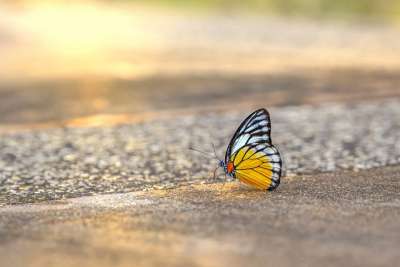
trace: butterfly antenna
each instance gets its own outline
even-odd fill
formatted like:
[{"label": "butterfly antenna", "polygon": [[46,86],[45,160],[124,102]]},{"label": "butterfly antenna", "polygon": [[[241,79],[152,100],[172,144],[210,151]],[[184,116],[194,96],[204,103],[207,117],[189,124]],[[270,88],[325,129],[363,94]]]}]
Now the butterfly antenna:
[{"label": "butterfly antenna", "polygon": [[207,158],[213,157],[215,156],[211,154],[197,149],[192,147],[189,147],[189,150],[192,150],[202,154],[206,156],[207,156]]},{"label": "butterfly antenna", "polygon": [[[208,158],[212,157],[217,159],[219,162],[219,160],[216,154],[215,150],[215,146],[213,144],[214,151],[214,155],[210,153],[205,152],[192,147],[189,147],[189,149],[200,153],[207,157]],[[220,165],[219,165],[214,169],[213,174],[213,179],[217,178],[216,177],[216,173],[217,171],[220,167]]]},{"label": "butterfly antenna", "polygon": [[219,160],[219,158],[216,152],[216,149],[214,144],[212,141],[211,145],[212,144],[214,155],[217,160]]}]

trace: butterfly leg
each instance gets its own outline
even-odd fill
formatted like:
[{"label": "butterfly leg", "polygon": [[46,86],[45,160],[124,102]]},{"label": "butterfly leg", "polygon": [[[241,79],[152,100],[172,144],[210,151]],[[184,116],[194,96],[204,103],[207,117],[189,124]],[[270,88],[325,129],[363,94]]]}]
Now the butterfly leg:
[{"label": "butterfly leg", "polygon": [[217,166],[213,172],[213,180],[215,180],[217,178],[216,173],[219,168],[219,165],[218,168]]},{"label": "butterfly leg", "polygon": [[225,177],[222,187],[223,190],[224,188],[227,180],[227,176],[225,172]]}]

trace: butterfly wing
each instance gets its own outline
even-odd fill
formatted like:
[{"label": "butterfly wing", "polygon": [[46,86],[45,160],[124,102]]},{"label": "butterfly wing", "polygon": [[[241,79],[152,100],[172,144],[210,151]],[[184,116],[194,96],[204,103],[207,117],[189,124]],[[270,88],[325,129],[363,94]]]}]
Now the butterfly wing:
[{"label": "butterfly wing", "polygon": [[271,190],[275,189],[279,185],[281,176],[282,162],[279,152],[273,145],[263,144],[259,144],[256,146],[245,146],[239,149],[238,152],[231,156],[231,160],[234,164],[235,173],[235,177],[245,183],[264,190],[266,189]]},{"label": "butterfly wing", "polygon": [[259,109],[254,112],[247,117],[240,125],[233,136],[230,142],[226,151],[225,158],[225,162],[229,162],[230,156],[234,154],[241,148],[245,146],[250,143],[252,144],[261,143],[266,143],[271,144],[270,131],[271,133],[271,126],[269,113],[264,109]]},{"label": "butterfly wing", "polygon": [[268,111],[264,109],[259,109],[248,116],[241,124],[232,138],[226,152],[225,159],[225,163],[233,162],[235,171],[235,177],[247,184],[248,184],[260,189],[265,189],[272,190],[279,186],[282,166],[282,161],[278,150],[272,144],[271,135],[271,126],[270,117]]}]

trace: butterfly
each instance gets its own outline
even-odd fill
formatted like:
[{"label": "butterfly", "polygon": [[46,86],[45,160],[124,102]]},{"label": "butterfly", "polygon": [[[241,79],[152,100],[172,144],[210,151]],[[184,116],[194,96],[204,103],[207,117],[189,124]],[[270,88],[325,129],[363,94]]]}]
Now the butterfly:
[{"label": "butterfly", "polygon": [[217,168],[214,172],[214,177],[217,169],[221,167],[224,169],[226,175],[240,180],[241,182],[259,189],[272,191],[279,186],[282,172],[282,159],[278,150],[272,143],[271,136],[271,122],[269,112],[265,109],[258,109],[249,115],[240,125],[231,139],[226,151],[224,160],[220,160]]}]

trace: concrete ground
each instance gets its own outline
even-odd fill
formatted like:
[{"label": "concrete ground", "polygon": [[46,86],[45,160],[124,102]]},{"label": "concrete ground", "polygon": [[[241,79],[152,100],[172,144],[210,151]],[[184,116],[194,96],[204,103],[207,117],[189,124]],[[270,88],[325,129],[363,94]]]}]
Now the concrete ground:
[{"label": "concrete ground", "polygon": [[201,183],[169,189],[154,189],[142,192],[85,197],[37,204],[4,207],[0,209],[1,223],[0,233],[2,266],[166,266],[366,266],[396,266],[400,259],[398,250],[400,242],[400,200],[400,167],[385,167],[357,172],[340,172],[297,176],[284,179],[282,185],[275,191],[266,193],[232,182],[224,185],[219,183]]}]

